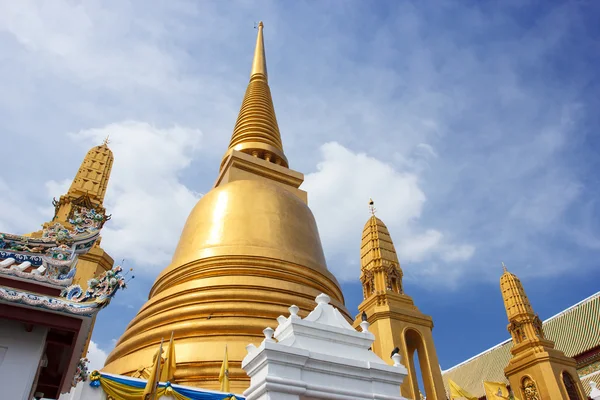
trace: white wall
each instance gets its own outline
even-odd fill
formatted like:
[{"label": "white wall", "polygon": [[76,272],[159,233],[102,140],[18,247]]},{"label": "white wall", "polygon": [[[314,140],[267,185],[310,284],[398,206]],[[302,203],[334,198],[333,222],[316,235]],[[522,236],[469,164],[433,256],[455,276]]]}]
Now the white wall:
[{"label": "white wall", "polygon": [[47,329],[36,325],[31,332],[26,332],[24,324],[19,322],[4,319],[0,319],[0,353],[4,353],[4,357],[0,357],[0,384],[3,399],[28,400],[32,385],[36,375],[38,366],[43,353],[46,337]]}]

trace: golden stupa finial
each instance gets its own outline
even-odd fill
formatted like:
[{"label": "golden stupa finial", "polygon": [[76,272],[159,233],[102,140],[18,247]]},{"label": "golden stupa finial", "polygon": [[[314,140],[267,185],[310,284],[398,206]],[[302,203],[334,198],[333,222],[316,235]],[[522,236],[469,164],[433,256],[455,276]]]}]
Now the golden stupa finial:
[{"label": "golden stupa finial", "polygon": [[234,129],[228,149],[221,163],[221,170],[228,156],[234,151],[239,151],[287,168],[289,165],[284,152],[270,89],[268,84],[265,51],[263,36],[263,23],[259,22],[258,31],[249,84],[246,91]]},{"label": "golden stupa finial", "polygon": [[104,140],[102,144],[102,145],[106,146],[110,143],[109,136],[108,134],[107,136]]},{"label": "golden stupa finial", "polygon": [[374,202],[371,197],[369,200],[369,209],[370,213],[374,216],[377,210],[376,209],[374,206]]},{"label": "golden stupa finial", "polygon": [[263,30],[264,25],[262,21],[258,23],[258,32],[255,50],[252,66],[251,72],[250,76],[261,75],[266,79],[268,79],[265,51],[264,45]]}]

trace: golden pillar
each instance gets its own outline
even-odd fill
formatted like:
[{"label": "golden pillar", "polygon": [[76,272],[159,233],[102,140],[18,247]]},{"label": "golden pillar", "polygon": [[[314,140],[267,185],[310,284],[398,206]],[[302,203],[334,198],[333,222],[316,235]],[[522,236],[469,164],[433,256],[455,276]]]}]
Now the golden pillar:
[{"label": "golden pillar", "polygon": [[507,328],[513,339],[512,357],[504,371],[506,376],[515,395],[524,400],[558,399],[581,400],[586,399],[585,393],[576,370],[576,361],[572,358],[565,356],[563,352],[555,349],[553,342],[545,338],[541,320],[534,312],[520,280],[504,267],[504,272],[500,280],[500,285],[509,323]]},{"label": "golden pillar", "polygon": [[337,281],[327,268],[315,220],[307,204],[307,193],[299,189],[304,175],[290,169],[284,152],[268,83],[261,22],[258,28],[257,44],[249,83],[228,149],[222,162],[220,172],[214,187],[200,199],[189,216],[170,264],[157,278],[149,294],[149,299],[129,325],[107,360],[103,371],[129,375],[152,363],[152,356],[162,338],[168,338],[174,331],[177,359],[177,368],[174,381],[180,384],[219,389],[218,376],[226,344],[228,349],[231,390],[239,394],[248,387],[249,379],[240,366],[246,354],[245,346],[250,343],[258,345],[264,337],[262,329],[275,323],[278,316],[288,314],[287,308],[295,303],[305,316],[313,308],[314,298],[322,292],[330,295],[333,304],[350,318],[345,309],[343,296]]},{"label": "golden pillar", "polygon": [[[377,337],[371,350],[392,365],[391,354],[397,349],[401,356],[402,362],[408,370],[408,376],[401,388],[401,394],[406,397],[416,399],[420,398],[417,377],[420,372],[424,386],[426,399],[445,400],[446,396],[441,373],[432,335],[433,323],[431,317],[421,313],[409,296],[404,293],[402,283],[403,275],[391,237],[385,224],[374,215],[373,200],[370,204],[372,215],[363,228],[361,248],[361,280],[363,287],[363,301],[359,306],[360,313],[353,324],[357,329],[363,317],[371,324],[369,330]],[[414,361],[416,353],[421,371],[417,370]]]}]

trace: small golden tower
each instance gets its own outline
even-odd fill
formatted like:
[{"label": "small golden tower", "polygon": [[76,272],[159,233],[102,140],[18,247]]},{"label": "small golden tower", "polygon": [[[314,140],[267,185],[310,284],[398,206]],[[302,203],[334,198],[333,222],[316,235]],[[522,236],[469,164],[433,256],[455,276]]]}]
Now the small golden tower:
[{"label": "small golden tower", "polygon": [[[103,225],[111,217],[106,215],[106,211],[103,204],[114,159],[112,151],[108,147],[108,138],[106,138],[102,145],[96,146],[88,151],[66,194],[60,196],[59,200],[54,199],[55,214],[52,220],[43,224],[43,229],[59,224],[71,231],[77,228],[70,222],[77,218],[75,214],[85,209],[92,210],[104,216],[97,229],[101,229]],[[91,278],[95,277],[112,268],[114,264],[113,258],[100,247],[100,237],[98,237],[93,246],[87,253],[79,255],[76,266],[76,272],[73,278],[73,284],[78,284],[85,291]],[[87,339],[83,354],[87,352],[93,329],[90,329],[90,335]],[[32,237],[42,237],[43,230],[28,234]],[[94,316],[93,325],[96,317]]]},{"label": "small golden tower", "polygon": [[[105,217],[98,228],[101,229],[104,223],[111,218],[107,216],[103,203],[109,180],[114,159],[112,151],[108,147],[108,138],[106,138],[102,145],[96,146],[88,151],[67,193],[61,196],[58,201],[54,199],[55,214],[52,220],[43,224],[43,229],[58,223],[70,230],[75,228],[70,221],[74,219],[74,213],[82,208],[92,210]],[[77,264],[77,270],[73,280],[73,284],[79,284],[85,291],[88,280],[112,268],[115,261],[100,246],[100,237],[91,250],[85,254],[80,255]],[[31,237],[41,237],[43,230],[31,233]]]},{"label": "small golden tower", "polygon": [[414,356],[417,353],[427,399],[439,400],[446,399],[441,372],[432,336],[433,322],[430,316],[422,314],[414,304],[412,298],[404,293],[402,283],[403,275],[391,237],[385,224],[375,216],[374,202],[370,200],[369,204],[372,215],[367,222],[363,230],[361,248],[361,280],[363,287],[363,301],[359,306],[360,313],[354,323],[356,329],[364,317],[371,324],[369,329],[376,337],[372,349],[378,356],[392,364],[390,356],[392,351],[399,351],[409,374],[401,388],[402,395],[412,399],[420,398]]},{"label": "small golden tower", "polygon": [[89,209],[93,209],[100,213],[105,214],[105,209],[102,205],[107,188],[114,159],[112,151],[108,147],[109,142],[107,137],[102,145],[96,146],[89,150],[82,163],[67,193],[61,196],[58,201],[54,200],[55,214],[53,220],[45,225],[57,222],[61,223],[65,227],[72,228],[69,220],[72,216],[74,206],[83,206]]},{"label": "small golden tower", "polygon": [[509,323],[507,328],[513,339],[512,357],[504,371],[516,396],[524,400],[558,399],[581,400],[586,399],[584,391],[577,373],[575,360],[565,356],[563,352],[555,349],[553,342],[545,338],[541,320],[534,312],[520,280],[513,274],[508,272],[503,263],[504,272],[500,280],[500,286]]},{"label": "small golden tower", "polygon": [[263,328],[276,323],[277,316],[289,314],[288,307],[295,303],[304,315],[313,309],[315,297],[321,293],[329,294],[334,305],[350,320],[338,282],[328,270],[314,217],[307,204],[307,193],[299,188],[304,178],[301,173],[289,169],[282,145],[268,82],[263,40],[263,24],[260,22],[249,83],[229,145],[222,162],[219,175],[213,188],[201,198],[189,215],[171,262],[157,278],[149,294],[149,299],[129,325],[108,357],[103,371],[131,375],[151,364],[152,356],[161,340],[174,332],[177,349],[177,371],[173,380],[181,384],[216,389],[220,387],[218,377],[226,344],[228,349],[230,386],[233,393],[241,393],[248,387],[249,378],[241,368],[241,362],[247,353],[245,348],[248,343],[258,344],[264,339]]}]

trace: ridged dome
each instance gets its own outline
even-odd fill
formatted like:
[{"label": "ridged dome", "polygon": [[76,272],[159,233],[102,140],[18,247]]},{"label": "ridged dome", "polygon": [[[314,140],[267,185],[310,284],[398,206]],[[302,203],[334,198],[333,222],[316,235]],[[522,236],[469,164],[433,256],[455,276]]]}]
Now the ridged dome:
[{"label": "ridged dome", "polygon": [[241,180],[228,183],[213,189],[198,202],[188,218],[171,264],[158,277],[151,291],[149,300],[132,321],[108,358],[104,371],[122,374],[132,374],[142,363],[149,364],[161,338],[168,338],[174,330],[177,347],[177,365],[176,382],[188,385],[218,388],[217,376],[226,343],[228,347],[232,388],[242,390],[247,387],[247,376],[240,368],[247,343],[259,344],[263,337],[262,330],[267,326],[276,324],[275,319],[280,315],[287,315],[289,305],[296,304],[305,315],[311,310],[316,296],[322,292],[330,295],[333,304],[349,318],[343,302],[343,296],[337,281],[327,269],[315,220],[308,206],[294,194],[275,183],[256,180]]}]

